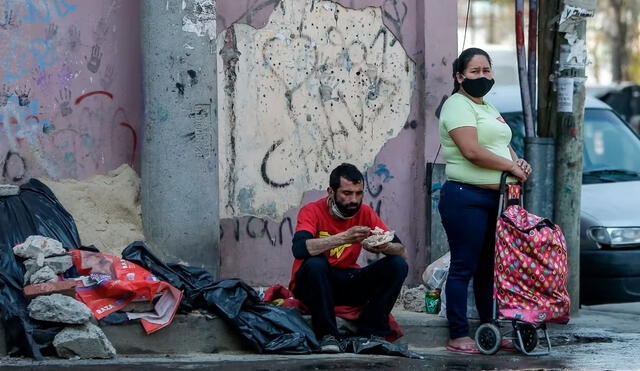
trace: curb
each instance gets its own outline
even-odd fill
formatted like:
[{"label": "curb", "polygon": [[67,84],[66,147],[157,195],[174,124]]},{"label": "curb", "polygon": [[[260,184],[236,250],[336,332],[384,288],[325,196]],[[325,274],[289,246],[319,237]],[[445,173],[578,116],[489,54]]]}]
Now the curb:
[{"label": "curb", "polygon": [[[232,352],[253,352],[250,344],[233,328],[222,319],[212,314],[195,312],[187,315],[178,313],[171,325],[150,335],[146,334],[139,323],[120,325],[106,325],[100,326],[115,348],[119,355],[148,355],[169,354],[173,355],[206,354]],[[425,348],[444,347],[449,338],[447,319],[431,314],[396,310],[392,312],[405,334],[397,343],[409,346],[411,348]],[[553,346],[592,342],[610,342],[616,340],[612,333],[601,327],[585,326],[583,322],[592,322],[594,313],[583,312],[584,316],[577,318],[576,324],[562,325],[549,324],[549,335]],[[6,355],[6,347],[3,327],[0,321],[0,356]],[[478,326],[478,320],[469,320],[472,334]],[[349,325],[345,320],[338,319],[338,327]],[[310,316],[304,316],[305,320],[310,321]]]}]

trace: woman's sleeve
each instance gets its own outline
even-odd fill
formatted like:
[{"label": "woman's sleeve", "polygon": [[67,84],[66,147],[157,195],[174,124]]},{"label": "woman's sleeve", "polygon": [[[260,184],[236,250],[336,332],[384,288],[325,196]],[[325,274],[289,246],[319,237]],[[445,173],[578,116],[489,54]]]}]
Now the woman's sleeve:
[{"label": "woman's sleeve", "polygon": [[456,99],[455,101],[447,101],[443,107],[440,116],[441,123],[445,128],[447,132],[460,127],[464,127],[468,126],[473,127],[477,127],[477,120],[475,112],[471,106]]}]

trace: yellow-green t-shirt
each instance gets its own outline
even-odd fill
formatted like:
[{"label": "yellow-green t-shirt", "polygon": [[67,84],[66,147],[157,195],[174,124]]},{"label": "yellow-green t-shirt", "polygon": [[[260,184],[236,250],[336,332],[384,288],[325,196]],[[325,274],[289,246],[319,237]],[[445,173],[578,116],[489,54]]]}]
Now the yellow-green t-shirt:
[{"label": "yellow-green t-shirt", "polygon": [[477,104],[462,94],[456,93],[447,99],[442,108],[440,116],[440,133],[444,157],[446,161],[445,175],[450,180],[476,185],[500,184],[501,171],[478,167],[465,158],[449,134],[451,130],[461,127],[469,126],[477,129],[479,145],[499,156],[512,160],[508,146],[512,136],[511,129],[495,107],[486,101],[482,104]]}]

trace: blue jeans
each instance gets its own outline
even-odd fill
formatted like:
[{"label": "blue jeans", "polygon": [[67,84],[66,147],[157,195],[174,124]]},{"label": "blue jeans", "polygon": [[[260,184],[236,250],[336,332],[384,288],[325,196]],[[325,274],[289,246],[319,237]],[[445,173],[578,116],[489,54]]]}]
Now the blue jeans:
[{"label": "blue jeans", "polygon": [[499,192],[459,182],[447,181],[442,188],[438,207],[449,244],[451,256],[451,261],[445,290],[446,296],[446,312],[449,323],[450,338],[455,339],[469,335],[469,327],[467,319],[467,290],[470,279],[474,278],[474,291],[476,303],[481,322],[488,322],[493,316],[493,286],[495,234],[499,202]]}]

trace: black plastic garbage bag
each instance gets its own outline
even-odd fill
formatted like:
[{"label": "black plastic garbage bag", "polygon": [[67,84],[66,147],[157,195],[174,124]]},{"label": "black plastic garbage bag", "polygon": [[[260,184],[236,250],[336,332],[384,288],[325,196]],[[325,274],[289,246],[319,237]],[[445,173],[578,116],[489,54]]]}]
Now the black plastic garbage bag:
[{"label": "black plastic garbage bag", "polygon": [[203,308],[207,307],[207,303],[203,301],[202,294],[203,289],[214,284],[216,281],[212,275],[203,269],[194,267],[190,267],[179,264],[166,264],[151,253],[143,242],[136,241],[123,250],[122,254],[122,258],[138,265],[150,271],[158,278],[169,283],[183,292],[184,296],[180,309],[183,311],[188,312],[194,309]]},{"label": "black plastic garbage bag", "polygon": [[197,309],[208,309],[217,313],[235,327],[254,347],[259,352],[297,354],[314,352],[320,346],[312,330],[297,311],[273,306],[262,303],[254,289],[237,279],[215,281],[211,274],[202,269],[178,264],[166,264],[152,254],[142,242],[134,242],[122,252],[122,258],[139,265],[152,272],[157,278],[167,281],[175,287],[184,291],[185,297],[182,304],[182,309],[190,310]]},{"label": "black plastic garbage bag", "polygon": [[33,329],[33,337],[35,341],[38,345],[43,356],[56,356],[57,354],[55,347],[53,345],[53,341],[56,335],[66,327],[64,324],[45,322],[36,321],[32,319]]},{"label": "black plastic garbage bag", "polygon": [[311,328],[302,318],[299,312],[293,309],[277,307],[261,302],[256,292],[250,286],[238,279],[221,280],[213,286],[207,289],[204,295],[205,300],[211,307],[215,308],[216,312],[241,331],[244,337],[249,340],[257,351],[267,353],[303,354],[313,352],[319,348],[318,342]]},{"label": "black plastic garbage bag", "polygon": [[28,316],[26,307],[27,303],[22,290],[23,276],[24,268],[19,266],[15,259],[12,248],[0,244],[0,316],[3,322],[8,354],[12,356],[29,356],[39,360],[43,358],[39,347],[33,336],[33,327]]},{"label": "black plastic garbage bag", "polygon": [[136,323],[140,322],[140,319],[129,319],[127,313],[123,312],[114,312],[98,321],[99,325],[124,325],[132,323]]},{"label": "black plastic garbage bag", "polygon": [[61,242],[66,249],[74,249],[80,247],[80,238],[73,218],[62,206],[49,188],[38,180],[33,179],[20,187],[20,195],[0,197],[0,318],[3,322],[9,354],[13,356],[30,356],[37,359],[42,359],[41,349],[50,348],[50,342],[55,331],[47,329],[46,326],[34,326],[28,315],[26,307],[27,303],[22,290],[24,270],[22,263],[16,260],[12,249],[14,245],[24,242],[30,235],[40,235],[56,239]]},{"label": "black plastic garbage bag", "polygon": [[342,340],[341,344],[345,352],[349,352],[359,354],[371,354],[395,356],[401,356],[416,359],[423,359],[424,357],[417,353],[409,350],[406,345],[400,345],[391,343],[383,339],[374,337],[370,338],[358,337],[350,337]]},{"label": "black plastic garbage bag", "polygon": [[72,216],[63,207],[49,188],[41,182],[33,178],[28,182],[20,187],[20,195],[0,197],[0,245],[11,247],[23,242],[31,235],[40,235],[58,240],[67,250],[80,248],[81,244],[77,228]]}]

